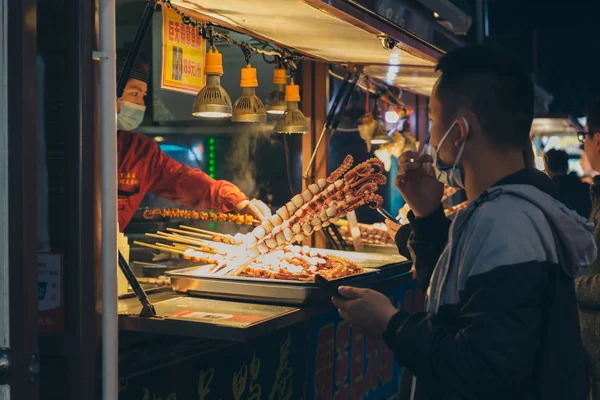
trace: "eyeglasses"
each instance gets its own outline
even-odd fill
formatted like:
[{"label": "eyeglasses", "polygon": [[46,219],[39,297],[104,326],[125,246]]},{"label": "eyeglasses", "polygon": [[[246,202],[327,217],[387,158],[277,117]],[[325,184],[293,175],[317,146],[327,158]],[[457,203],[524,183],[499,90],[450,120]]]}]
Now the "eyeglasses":
[{"label": "eyeglasses", "polygon": [[579,142],[583,144],[585,143],[585,139],[586,135],[592,135],[595,133],[593,132],[577,132],[577,137]]}]

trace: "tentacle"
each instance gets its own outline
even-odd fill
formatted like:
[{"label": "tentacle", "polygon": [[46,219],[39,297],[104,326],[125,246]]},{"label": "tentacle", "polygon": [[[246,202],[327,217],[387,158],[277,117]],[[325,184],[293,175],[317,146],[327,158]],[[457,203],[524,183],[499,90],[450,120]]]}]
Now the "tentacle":
[{"label": "tentacle", "polygon": [[370,208],[375,209],[376,209],[382,206],[384,201],[383,197],[377,194],[371,194],[367,196],[366,195],[365,201],[366,199],[366,203],[368,203]]},{"label": "tentacle", "polygon": [[378,185],[374,183],[370,182],[368,182],[363,185],[359,187],[355,192],[354,190],[354,196],[356,197],[360,197],[374,193],[378,189]]},{"label": "tentacle", "polygon": [[354,160],[352,156],[351,155],[347,155],[341,165],[329,175],[330,176],[326,178],[327,183],[332,183],[339,179],[352,167]]}]

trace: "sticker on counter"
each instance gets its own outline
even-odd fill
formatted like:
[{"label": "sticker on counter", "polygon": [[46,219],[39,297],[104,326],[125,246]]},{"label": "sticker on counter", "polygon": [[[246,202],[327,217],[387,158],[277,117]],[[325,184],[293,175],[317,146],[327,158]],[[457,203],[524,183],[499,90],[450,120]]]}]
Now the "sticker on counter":
[{"label": "sticker on counter", "polygon": [[251,323],[258,322],[265,319],[265,317],[245,315],[238,315],[214,313],[186,310],[182,310],[167,315],[168,317],[175,318],[181,318],[193,320],[200,320],[204,322],[223,323]]}]

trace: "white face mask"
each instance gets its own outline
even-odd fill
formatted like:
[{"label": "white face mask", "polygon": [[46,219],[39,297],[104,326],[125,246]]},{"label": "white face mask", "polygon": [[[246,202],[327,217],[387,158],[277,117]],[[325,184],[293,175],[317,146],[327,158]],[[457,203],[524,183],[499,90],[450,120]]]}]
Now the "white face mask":
[{"label": "white face mask", "polygon": [[140,125],[143,120],[145,113],[146,108],[145,106],[119,100],[120,102],[120,110],[117,116],[117,126],[119,130],[131,131],[135,129]]},{"label": "white face mask", "polygon": [[457,120],[453,123],[443,136],[438,145],[439,146],[429,146],[428,151],[433,160],[432,165],[437,180],[451,187],[463,189],[465,188],[464,181],[464,170],[460,164],[460,160],[466,144],[466,141],[463,142],[459,150],[453,165],[443,165],[439,159],[438,154],[438,150],[441,146],[457,122]]}]

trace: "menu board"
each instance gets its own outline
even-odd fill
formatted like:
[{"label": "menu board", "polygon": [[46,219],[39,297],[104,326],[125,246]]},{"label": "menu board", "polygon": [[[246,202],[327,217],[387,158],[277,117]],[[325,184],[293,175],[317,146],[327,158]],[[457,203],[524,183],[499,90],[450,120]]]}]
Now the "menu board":
[{"label": "menu board", "polygon": [[180,15],[163,5],[162,53],[162,69],[161,88],[188,93],[193,95],[197,94],[204,85],[205,40],[199,35],[199,30],[183,23]]}]

